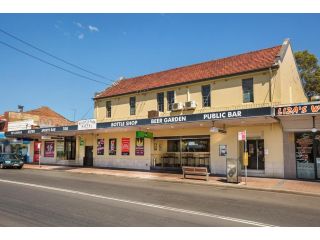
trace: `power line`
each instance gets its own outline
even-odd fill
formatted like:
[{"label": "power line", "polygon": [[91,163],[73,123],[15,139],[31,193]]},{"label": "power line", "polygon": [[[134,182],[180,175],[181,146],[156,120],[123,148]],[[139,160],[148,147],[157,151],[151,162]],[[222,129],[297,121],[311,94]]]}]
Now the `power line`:
[{"label": "power line", "polygon": [[49,65],[64,71],[74,75],[91,81],[105,85],[111,85],[104,82],[91,78],[81,74],[75,72],[64,68],[55,64],[49,62],[31,54],[15,47],[6,43],[2,41],[0,41],[0,44],[2,44],[6,46],[23,54],[35,59],[41,62]]},{"label": "power line", "polygon": [[69,62],[48,52],[22,39],[0,28],[0,32],[15,39],[16,40],[21,42],[26,45],[43,53],[55,59],[60,61],[73,67],[81,70],[91,74],[97,77],[105,79],[113,82],[114,80],[93,72],[85,69],[82,67],[75,64]]}]

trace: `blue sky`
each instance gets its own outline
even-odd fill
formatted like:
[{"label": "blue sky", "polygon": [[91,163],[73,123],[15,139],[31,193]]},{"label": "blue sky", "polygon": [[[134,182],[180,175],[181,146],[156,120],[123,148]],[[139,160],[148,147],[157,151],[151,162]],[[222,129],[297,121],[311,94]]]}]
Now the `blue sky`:
[{"label": "blue sky", "polygon": [[[286,37],[290,38],[295,51],[306,49],[320,57],[320,33],[318,26],[320,19],[320,14],[0,14],[0,28],[57,56],[113,80],[117,79],[122,76],[131,77],[210,60],[281,44]],[[48,106],[73,121],[73,109],[77,109],[76,119],[83,117],[88,112],[85,118],[92,118],[94,93],[104,89],[104,85],[89,81],[51,67],[0,44],[0,80],[1,84],[0,107],[0,113],[9,110],[16,110],[18,104],[24,105],[27,110],[43,106]],[[58,65],[107,83],[111,81],[93,76],[52,59],[0,33],[0,40]]]}]

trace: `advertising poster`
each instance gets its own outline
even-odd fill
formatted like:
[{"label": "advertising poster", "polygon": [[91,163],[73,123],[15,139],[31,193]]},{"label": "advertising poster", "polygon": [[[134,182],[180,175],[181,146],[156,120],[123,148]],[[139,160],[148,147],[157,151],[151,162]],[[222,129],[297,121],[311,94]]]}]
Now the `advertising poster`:
[{"label": "advertising poster", "polygon": [[135,151],[135,155],[139,156],[143,156],[144,154],[144,138],[136,138]]},{"label": "advertising poster", "polygon": [[64,141],[57,141],[56,144],[57,158],[62,159],[63,159],[64,155]]},{"label": "advertising poster", "polygon": [[54,156],[54,141],[45,141],[44,150],[44,157],[46,157],[53,158]]},{"label": "advertising poster", "polygon": [[104,155],[104,139],[98,139],[97,142],[97,155]]},{"label": "advertising poster", "polygon": [[219,145],[219,156],[227,156],[227,145]]},{"label": "advertising poster", "polygon": [[104,155],[104,139],[98,139],[97,142],[97,155]]},{"label": "advertising poster", "polygon": [[130,138],[122,138],[122,148],[121,146],[122,152],[121,150],[122,154],[123,155],[130,155]]},{"label": "advertising poster", "polygon": [[116,155],[117,143],[116,144],[117,140],[115,139],[109,139],[109,155]]},{"label": "advertising poster", "polygon": [[34,144],[34,153],[33,162],[39,162],[40,154],[41,146],[41,142],[39,142],[35,141]]}]

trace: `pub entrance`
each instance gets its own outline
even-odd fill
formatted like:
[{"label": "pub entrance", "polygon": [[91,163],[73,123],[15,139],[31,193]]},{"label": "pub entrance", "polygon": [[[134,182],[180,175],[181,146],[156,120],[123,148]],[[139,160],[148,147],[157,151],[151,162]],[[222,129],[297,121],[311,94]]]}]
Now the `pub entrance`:
[{"label": "pub entrance", "polygon": [[207,167],[210,171],[210,136],[182,136],[177,137],[158,137],[154,138],[153,142],[152,161],[151,166],[152,170],[171,171],[181,171],[182,166],[186,166]]},{"label": "pub entrance", "polygon": [[83,165],[88,167],[92,167],[93,165],[93,146],[85,146],[85,153]]}]

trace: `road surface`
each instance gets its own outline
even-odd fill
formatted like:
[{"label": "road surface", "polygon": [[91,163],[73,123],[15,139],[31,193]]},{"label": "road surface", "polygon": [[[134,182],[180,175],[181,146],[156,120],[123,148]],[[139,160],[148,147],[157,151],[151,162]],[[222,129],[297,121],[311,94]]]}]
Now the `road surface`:
[{"label": "road surface", "polygon": [[214,226],[242,226],[247,227],[262,226],[320,226],[320,197],[305,196],[293,194],[239,189],[181,183],[176,183],[101,175],[74,173],[70,173],[63,171],[32,170],[28,169],[17,170],[13,169],[0,170],[0,226],[53,226],[66,227],[77,226],[81,227],[88,226]]}]

